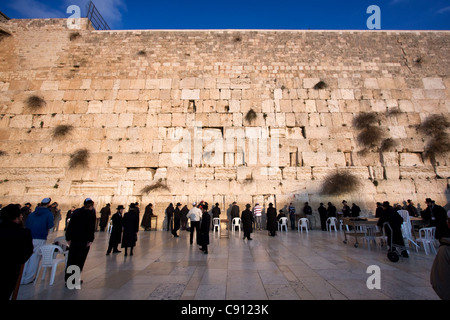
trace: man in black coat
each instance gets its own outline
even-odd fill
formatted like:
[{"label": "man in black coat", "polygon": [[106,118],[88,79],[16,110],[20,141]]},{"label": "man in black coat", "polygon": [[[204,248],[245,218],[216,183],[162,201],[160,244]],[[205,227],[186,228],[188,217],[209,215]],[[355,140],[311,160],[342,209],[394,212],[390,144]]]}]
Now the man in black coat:
[{"label": "man in black coat", "polygon": [[[381,215],[377,224],[381,229],[386,221],[388,222],[391,228],[385,226],[385,231],[388,238],[388,246],[392,244],[404,247],[404,242],[402,233],[401,226],[403,222],[403,218],[395,211],[388,201],[382,203],[383,212]],[[401,253],[404,258],[409,256],[406,250],[403,250]],[[392,246],[388,250],[393,251]],[[392,228],[392,234],[390,233]]]},{"label": "man in black coat", "polygon": [[359,206],[357,206],[354,202],[352,205],[351,212],[351,216],[354,217],[359,217],[361,210]]},{"label": "man in black coat", "polygon": [[326,231],[327,229],[326,223],[327,217],[327,209],[325,208],[323,203],[320,203],[320,205],[318,209],[319,214],[321,223],[321,229],[322,231]]},{"label": "man in black coat", "polygon": [[330,202],[328,202],[328,210],[327,208],[328,217],[336,217],[336,207]]},{"label": "man in black coat", "polygon": [[129,212],[125,213],[122,221],[123,223],[123,230],[122,245],[121,243],[122,248],[125,248],[125,256],[129,255],[127,249],[130,248],[130,255],[133,256],[133,249],[136,244],[137,240],[137,234],[139,230],[139,209],[137,208],[135,203],[131,203],[129,207]]},{"label": "man in black coat", "polygon": [[20,274],[21,266],[29,259],[33,252],[33,243],[30,229],[23,229],[22,222],[20,216],[20,210],[18,206],[13,204],[11,204],[2,209],[2,221],[0,224],[0,255],[2,258],[0,265],[0,301],[5,300],[9,300],[13,292]]},{"label": "man in black coat", "polygon": [[172,233],[174,237],[179,237],[177,233],[180,228],[181,222],[181,212],[180,207],[181,209],[181,203],[178,202],[174,211],[173,221],[173,228]]},{"label": "man in black coat", "polygon": [[150,231],[151,229],[151,218],[153,215],[153,207],[152,203],[150,203],[145,207],[145,211],[141,222],[141,226],[146,230],[144,231]]},{"label": "man in black coat", "polygon": [[240,211],[239,206],[235,203],[237,202],[233,202],[231,210],[231,221],[235,218],[240,216]]},{"label": "man in black coat", "polygon": [[173,228],[173,224],[172,226],[173,220],[173,216],[174,210],[173,203],[170,203],[168,207],[167,207],[165,211],[167,223],[167,231],[172,230]]},{"label": "man in black coat", "polygon": [[246,204],[246,210],[243,211],[241,216],[241,220],[243,225],[244,238],[243,239],[247,238],[248,240],[252,240],[252,238],[250,238],[250,234],[252,233],[252,229],[253,223],[254,220],[252,211],[250,209],[250,204]]},{"label": "man in black coat", "polygon": [[349,206],[348,205],[346,200],[344,200],[342,201],[343,207],[342,209],[343,217],[350,217],[350,212],[351,210]]},{"label": "man in black coat", "polygon": [[266,215],[267,217],[267,229],[269,232],[271,237],[276,235],[276,231],[278,226],[277,221],[277,215],[276,208],[274,208],[272,203],[269,203],[269,207],[268,207]]},{"label": "man in black coat", "polygon": [[100,210],[100,222],[99,220],[100,231],[104,232],[106,227],[108,223],[109,217],[111,214],[110,204],[108,203],[107,205]]},{"label": "man in black coat", "polygon": [[124,206],[120,204],[117,208],[117,212],[112,216],[111,220],[112,224],[112,228],[109,241],[109,244],[106,255],[108,255],[112,252],[115,253],[119,253],[122,251],[118,250],[118,246],[121,242],[122,237],[123,219],[122,215],[124,210]]},{"label": "man in black coat", "polygon": [[67,273],[67,268],[73,265],[78,266],[80,273],[83,269],[90,247],[94,240],[95,236],[95,232],[96,216],[94,208],[94,203],[92,199],[88,198],[84,200],[84,206],[74,211],[66,231],[66,239],[69,246],[69,250],[65,276],[67,286],[67,281],[71,274]]},{"label": "man in black coat", "polygon": [[434,200],[427,198],[426,200],[427,208],[423,211],[421,213],[422,218],[427,221],[427,224],[431,227],[436,227],[435,238],[439,240],[443,237],[450,237],[450,230],[447,224],[447,215],[445,210],[442,206],[436,205]]},{"label": "man in black coat", "polygon": [[197,242],[201,246],[200,250],[201,250],[206,254],[208,254],[209,234],[211,222],[211,218],[208,212],[207,213],[207,208],[202,208],[203,213],[202,215],[199,233],[198,237],[199,237]]}]

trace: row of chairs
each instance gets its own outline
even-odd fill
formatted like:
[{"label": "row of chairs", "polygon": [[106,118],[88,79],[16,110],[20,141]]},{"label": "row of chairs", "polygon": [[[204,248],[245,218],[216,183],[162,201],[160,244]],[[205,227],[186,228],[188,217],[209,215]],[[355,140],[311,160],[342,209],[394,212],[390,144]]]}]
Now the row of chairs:
[{"label": "row of chairs", "polygon": [[[287,231],[288,229],[288,221],[287,217],[282,217],[278,222],[278,230],[281,231]],[[303,231],[304,228],[308,233],[308,219],[306,218],[301,218],[298,223],[298,231],[304,232]],[[237,229],[241,232],[241,219],[237,217],[235,217],[234,219],[233,217],[231,228],[233,232]],[[213,218],[213,232],[220,232],[220,219],[218,218]]]},{"label": "row of chairs", "polygon": [[[297,231],[302,232],[304,228],[307,233],[309,228],[309,223],[307,218],[301,218],[298,220]],[[288,218],[286,217],[281,217],[279,221],[278,222],[278,230],[281,231],[285,230],[286,232],[288,229]]]}]

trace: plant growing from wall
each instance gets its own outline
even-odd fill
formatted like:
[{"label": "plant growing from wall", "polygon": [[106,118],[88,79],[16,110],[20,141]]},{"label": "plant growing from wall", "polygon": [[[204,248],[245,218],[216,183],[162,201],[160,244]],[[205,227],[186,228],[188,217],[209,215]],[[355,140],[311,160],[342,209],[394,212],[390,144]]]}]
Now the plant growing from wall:
[{"label": "plant growing from wall", "polygon": [[73,130],[73,126],[71,125],[58,125],[58,126],[54,128],[52,134],[53,138],[61,138],[67,135]]},{"label": "plant growing from wall", "polygon": [[245,119],[248,123],[252,123],[257,117],[257,116],[256,112],[252,109],[250,109],[246,114]]},{"label": "plant growing from wall", "polygon": [[380,152],[389,152],[395,149],[399,144],[397,140],[391,138],[387,138],[382,141],[380,148]]},{"label": "plant growing from wall", "polygon": [[147,194],[155,190],[159,189],[163,189],[169,191],[170,191],[170,188],[166,184],[162,182],[162,179],[159,179],[158,181],[150,185],[148,185],[141,189],[141,193],[143,194]]},{"label": "plant growing from wall", "polygon": [[322,81],[317,82],[314,86],[313,88],[316,90],[323,89],[327,88],[328,86],[325,82],[321,80]]},{"label": "plant growing from wall", "polygon": [[328,175],[323,182],[320,193],[323,195],[337,195],[350,193],[358,191],[360,184],[359,179],[354,175],[347,171],[339,171]]},{"label": "plant growing from wall", "polygon": [[355,128],[359,130],[357,138],[358,143],[363,146],[365,151],[366,150],[374,147],[378,147],[383,138],[384,131],[378,126],[380,121],[380,116],[375,113],[361,113],[354,118],[352,123]]},{"label": "plant growing from wall", "polygon": [[72,32],[71,34],[70,32],[69,39],[71,41],[73,41],[82,36],[81,35],[79,32]]},{"label": "plant growing from wall", "polygon": [[79,168],[84,168],[88,166],[89,152],[87,149],[79,149],[70,155],[69,167],[70,169]]},{"label": "plant growing from wall", "polygon": [[46,103],[45,101],[42,97],[35,95],[30,95],[26,100],[26,105],[29,109],[34,111],[39,109],[43,107]]},{"label": "plant growing from wall", "polygon": [[447,132],[450,127],[450,123],[444,115],[435,114],[428,117],[421,123],[419,127],[419,131],[423,133],[427,138],[428,136],[428,141],[424,149],[424,154],[425,158],[429,158],[434,164],[436,161],[436,156],[444,154],[450,152],[450,136]]}]

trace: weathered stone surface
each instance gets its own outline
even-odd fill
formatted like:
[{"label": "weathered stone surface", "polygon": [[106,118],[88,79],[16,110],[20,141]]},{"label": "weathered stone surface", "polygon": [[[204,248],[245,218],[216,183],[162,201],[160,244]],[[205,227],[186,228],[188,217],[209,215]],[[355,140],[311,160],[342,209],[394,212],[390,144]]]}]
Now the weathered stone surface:
[{"label": "weathered stone surface", "polygon": [[[162,210],[175,199],[184,203],[202,200],[227,204],[234,201],[254,203],[255,199],[285,201],[291,198],[300,209],[303,201],[311,201],[314,207],[322,200],[319,191],[324,178],[328,173],[344,169],[358,176],[364,187],[347,197],[370,207],[374,201],[402,202],[405,198],[421,199],[432,196],[440,205],[447,202],[445,194],[450,162],[448,154],[437,154],[432,162],[423,155],[428,138],[416,129],[431,114],[449,117],[450,78],[449,35],[447,31],[414,32],[316,31],[259,31],[243,31],[242,43],[233,43],[233,31],[156,31],[96,32],[83,25],[78,40],[70,41],[64,18],[44,20],[10,20],[3,22],[13,34],[0,48],[0,148],[1,171],[4,182],[0,184],[0,202],[40,201],[40,195],[54,195],[64,210],[88,196],[96,197],[98,207],[107,202],[125,204],[132,201],[152,201],[156,210]],[[383,136],[379,143],[364,147],[358,140],[360,131],[353,127],[353,119],[362,112],[375,112],[380,119],[371,125],[381,128]],[[68,168],[71,152],[84,147],[89,150],[88,167],[72,170]],[[160,180],[168,185],[147,195],[141,194],[142,187]],[[30,108],[25,100],[32,95],[40,96],[46,101],[41,107]],[[60,125],[70,125],[74,128],[65,135],[54,137],[53,130]],[[382,138],[396,140],[396,147],[380,151]],[[152,42],[152,53],[144,57],[136,54]],[[426,54],[428,58],[419,66],[412,63],[414,57]],[[326,84],[325,88],[316,87],[320,80]],[[233,50],[237,44],[243,49]]]}]

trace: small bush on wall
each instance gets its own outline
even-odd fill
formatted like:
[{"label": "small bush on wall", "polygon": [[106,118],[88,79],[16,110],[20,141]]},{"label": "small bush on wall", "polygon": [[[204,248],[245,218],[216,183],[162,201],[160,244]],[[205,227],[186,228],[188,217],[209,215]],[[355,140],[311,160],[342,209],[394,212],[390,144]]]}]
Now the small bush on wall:
[{"label": "small bush on wall", "polygon": [[73,126],[71,125],[58,125],[58,126],[54,128],[52,134],[53,138],[59,138],[63,137],[67,135],[73,130]]},{"label": "small bush on wall", "polygon": [[168,191],[170,191],[170,189],[166,184],[162,182],[162,179],[159,179],[158,181],[153,184],[145,186],[145,187],[141,189],[141,193],[143,194],[147,194],[155,190],[160,189],[164,189]]},{"label": "small bush on wall", "polygon": [[29,109],[34,111],[39,109],[43,107],[46,103],[44,99],[36,95],[33,95],[29,96],[25,102],[26,102],[26,105]]},{"label": "small bush on wall", "polygon": [[321,192],[319,192],[323,195],[337,195],[351,193],[357,191],[360,185],[359,179],[348,171],[341,171],[343,172],[338,172],[328,175],[322,183]]},{"label": "small bush on wall", "polygon": [[79,168],[84,168],[88,166],[89,152],[87,149],[79,149],[70,155],[69,167],[70,169]]}]

